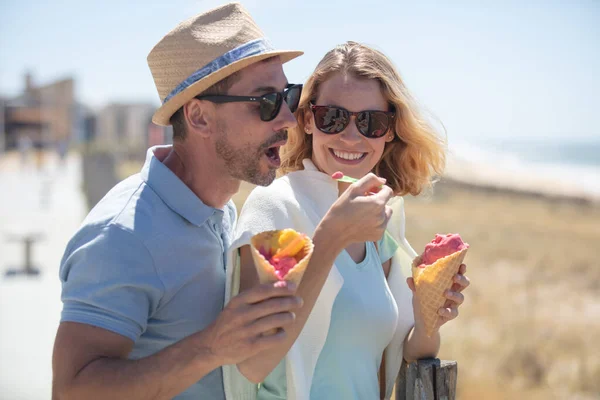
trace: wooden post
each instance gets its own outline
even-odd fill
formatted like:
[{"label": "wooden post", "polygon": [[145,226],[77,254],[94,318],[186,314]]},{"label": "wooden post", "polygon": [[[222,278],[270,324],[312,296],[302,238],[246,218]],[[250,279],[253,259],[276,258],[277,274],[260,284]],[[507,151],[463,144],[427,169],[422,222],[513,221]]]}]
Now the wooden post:
[{"label": "wooden post", "polygon": [[456,361],[448,361],[436,359],[425,359],[409,364],[403,363],[396,384],[396,400],[455,400],[457,377],[457,365]]}]

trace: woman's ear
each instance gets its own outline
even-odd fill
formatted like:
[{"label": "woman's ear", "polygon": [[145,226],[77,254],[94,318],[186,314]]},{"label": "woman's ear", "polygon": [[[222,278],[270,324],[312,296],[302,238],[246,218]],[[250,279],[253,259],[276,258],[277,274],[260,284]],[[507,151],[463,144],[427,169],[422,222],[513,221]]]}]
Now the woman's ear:
[{"label": "woman's ear", "polygon": [[208,138],[215,130],[214,105],[207,101],[202,101],[194,99],[184,105],[184,117],[187,123],[188,131],[194,132],[204,138]]},{"label": "woman's ear", "polygon": [[312,130],[313,114],[310,112],[304,109],[302,117],[304,125],[304,129],[305,133],[309,135],[313,133]]},{"label": "woman's ear", "polygon": [[395,136],[395,133],[391,130],[386,134],[385,141],[388,143],[393,141]]}]

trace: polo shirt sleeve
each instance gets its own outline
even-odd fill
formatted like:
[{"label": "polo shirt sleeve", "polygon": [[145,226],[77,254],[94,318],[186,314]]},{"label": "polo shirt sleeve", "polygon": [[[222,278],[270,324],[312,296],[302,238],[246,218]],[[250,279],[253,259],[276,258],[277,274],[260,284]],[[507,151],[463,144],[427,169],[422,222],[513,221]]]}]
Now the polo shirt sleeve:
[{"label": "polo shirt sleeve", "polygon": [[70,321],[87,324],[106,329],[136,341],[146,329],[148,319],[157,309],[164,291],[164,287],[158,276],[151,256],[144,244],[131,232],[115,225],[110,225],[71,244],[63,259],[59,274],[62,285],[62,296],[63,308],[60,322]]}]

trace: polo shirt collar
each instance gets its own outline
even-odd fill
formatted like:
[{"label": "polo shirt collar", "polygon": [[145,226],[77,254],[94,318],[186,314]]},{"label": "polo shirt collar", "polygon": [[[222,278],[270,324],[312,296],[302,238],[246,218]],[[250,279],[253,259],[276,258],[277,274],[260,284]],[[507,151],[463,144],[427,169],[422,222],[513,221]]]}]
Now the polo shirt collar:
[{"label": "polo shirt collar", "polygon": [[197,226],[203,225],[216,211],[221,211],[212,207],[205,205],[199,197],[165,165],[154,155],[154,151],[159,148],[169,148],[172,146],[155,146],[148,149],[145,162],[140,174],[141,178],[148,186],[152,188],[165,204],[173,211],[191,223]]}]

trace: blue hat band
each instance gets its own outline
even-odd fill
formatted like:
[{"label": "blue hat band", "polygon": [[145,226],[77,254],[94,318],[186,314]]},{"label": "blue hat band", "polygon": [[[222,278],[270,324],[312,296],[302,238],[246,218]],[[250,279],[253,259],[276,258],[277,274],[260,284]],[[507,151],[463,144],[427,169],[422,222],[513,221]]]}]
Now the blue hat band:
[{"label": "blue hat band", "polygon": [[193,73],[176,87],[176,88],[165,97],[163,104],[170,100],[171,98],[180,93],[196,82],[217,71],[222,68],[240,60],[248,57],[265,53],[274,49],[271,44],[265,38],[250,41],[231,50],[217,58]]}]

